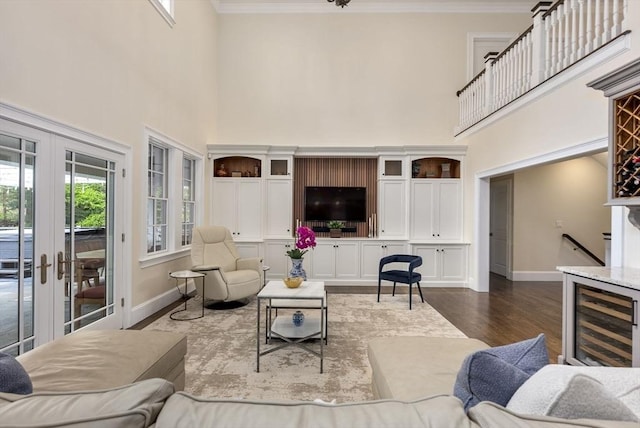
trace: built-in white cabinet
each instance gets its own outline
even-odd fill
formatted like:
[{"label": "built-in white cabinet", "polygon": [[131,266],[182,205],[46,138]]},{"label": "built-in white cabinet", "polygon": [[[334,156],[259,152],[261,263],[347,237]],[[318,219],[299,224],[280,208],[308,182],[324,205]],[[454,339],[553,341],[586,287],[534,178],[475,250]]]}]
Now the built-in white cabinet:
[{"label": "built-in white cabinet", "polygon": [[266,208],[265,217],[265,238],[285,238],[292,237],[294,233],[292,229],[292,180],[267,179],[266,182],[266,199],[265,204]]},{"label": "built-in white cabinet", "polygon": [[[366,176],[367,195],[366,216],[370,226],[359,221],[349,225],[349,233],[340,238],[330,237],[317,223],[304,220],[304,189],[316,185],[314,180],[330,177],[347,177],[349,167],[342,164],[338,171],[324,162],[314,173],[294,175],[294,166],[306,164],[295,156],[344,157],[344,151],[324,153],[323,149],[314,149],[280,146],[263,146],[209,145],[212,173],[209,224],[226,226],[231,232],[242,257],[262,256],[264,264],[269,267],[266,278],[276,280],[287,276],[292,264],[285,253],[295,246],[295,220],[318,229],[317,247],[305,255],[303,266],[309,278],[333,284],[371,284],[377,281],[379,261],[382,257],[392,254],[417,254],[423,256],[423,266],[419,269],[426,284],[448,286],[465,286],[467,282],[468,245],[462,242],[463,170],[462,165],[466,148],[461,146],[382,147],[371,149],[369,161],[358,174],[358,179],[345,178],[345,185],[363,186],[359,179]],[[353,156],[363,156],[362,151],[356,151]],[[377,179],[376,187],[371,187]]]},{"label": "built-in white cabinet", "polygon": [[260,207],[262,199],[261,180],[254,178],[217,178],[213,180],[212,216],[213,224],[225,226],[230,230],[235,240],[249,240],[262,239],[262,220]]},{"label": "built-in white cabinet", "polygon": [[422,257],[423,263],[418,269],[422,276],[423,282],[434,282],[443,285],[461,285],[467,281],[467,255],[468,249],[466,244],[454,245],[413,245],[412,254],[418,255]]},{"label": "built-in white cabinet", "polygon": [[249,258],[260,257],[260,244],[255,242],[236,242],[236,248],[241,258]]},{"label": "built-in white cabinet", "polygon": [[[311,259],[311,277],[318,280],[333,279],[359,279],[360,275],[359,269],[360,261],[360,242],[338,239],[334,240],[318,240]],[[305,263],[305,271],[309,266]],[[310,273],[307,269],[308,277]]]},{"label": "built-in white cabinet", "polygon": [[277,240],[273,241],[265,241],[264,246],[264,251],[263,264],[271,268],[266,273],[268,279],[280,279],[288,276],[288,273],[291,268],[290,258],[285,254],[295,246],[293,240]]},{"label": "built-in white cabinet", "polygon": [[437,241],[447,240],[451,241],[460,240],[462,236],[462,212],[461,183],[459,179],[418,179],[411,182],[411,192],[410,199],[411,203],[410,220],[411,228],[410,235],[412,239],[419,239]]},{"label": "built-in white cabinet", "polygon": [[397,238],[401,239],[406,237],[406,182],[403,180],[379,180],[379,213],[377,217],[378,229],[377,235],[382,238],[388,239]]},{"label": "built-in white cabinet", "polygon": [[362,241],[361,248],[361,262],[360,277],[363,279],[369,279],[378,280],[379,263],[380,259],[388,255],[399,254],[407,254],[407,244],[402,242],[376,241]]}]

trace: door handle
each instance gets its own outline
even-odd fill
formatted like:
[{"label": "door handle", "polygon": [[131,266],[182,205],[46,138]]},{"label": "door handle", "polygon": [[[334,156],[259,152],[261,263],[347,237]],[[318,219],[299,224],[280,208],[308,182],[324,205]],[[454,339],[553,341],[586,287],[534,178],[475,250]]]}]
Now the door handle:
[{"label": "door handle", "polygon": [[48,263],[47,262],[47,255],[42,253],[39,266],[36,267],[40,269],[40,283],[42,284],[46,284],[47,280],[47,268],[53,265]]},{"label": "door handle", "polygon": [[62,251],[59,251],[57,255],[57,279],[59,280],[63,279],[65,273],[64,264],[65,264],[64,255]]}]

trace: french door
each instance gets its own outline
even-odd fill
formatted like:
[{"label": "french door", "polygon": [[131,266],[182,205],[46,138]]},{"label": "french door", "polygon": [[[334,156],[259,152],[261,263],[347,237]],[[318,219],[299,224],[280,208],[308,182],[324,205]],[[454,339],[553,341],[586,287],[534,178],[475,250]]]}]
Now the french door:
[{"label": "french door", "polygon": [[115,173],[123,168],[124,156],[94,145],[0,119],[0,350],[17,355],[56,338],[83,328],[122,328],[121,288],[116,285],[122,284],[122,240],[116,239],[122,232],[122,176]]}]

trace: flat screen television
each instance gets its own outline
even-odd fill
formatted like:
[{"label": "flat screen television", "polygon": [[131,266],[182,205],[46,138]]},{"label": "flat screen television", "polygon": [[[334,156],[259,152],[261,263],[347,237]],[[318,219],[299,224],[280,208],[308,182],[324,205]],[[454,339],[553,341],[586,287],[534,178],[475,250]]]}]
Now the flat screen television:
[{"label": "flat screen television", "polygon": [[366,221],[366,188],[362,187],[305,187],[305,221],[324,221],[337,220],[355,222],[362,222]]}]

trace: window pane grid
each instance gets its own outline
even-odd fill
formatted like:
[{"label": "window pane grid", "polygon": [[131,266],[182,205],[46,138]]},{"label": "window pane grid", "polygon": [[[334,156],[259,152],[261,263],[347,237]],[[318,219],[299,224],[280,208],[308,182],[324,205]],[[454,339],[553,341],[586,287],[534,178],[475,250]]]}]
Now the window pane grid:
[{"label": "window pane grid", "polygon": [[195,219],[195,208],[195,160],[183,157],[182,197],[183,198],[182,219],[182,246],[191,245],[192,228],[193,230]]},{"label": "window pane grid", "polygon": [[150,138],[149,146],[148,165],[148,192],[147,215],[147,253],[152,253],[167,250],[168,208],[169,201],[167,197],[168,193],[167,179],[168,171],[168,149],[153,143]]}]

